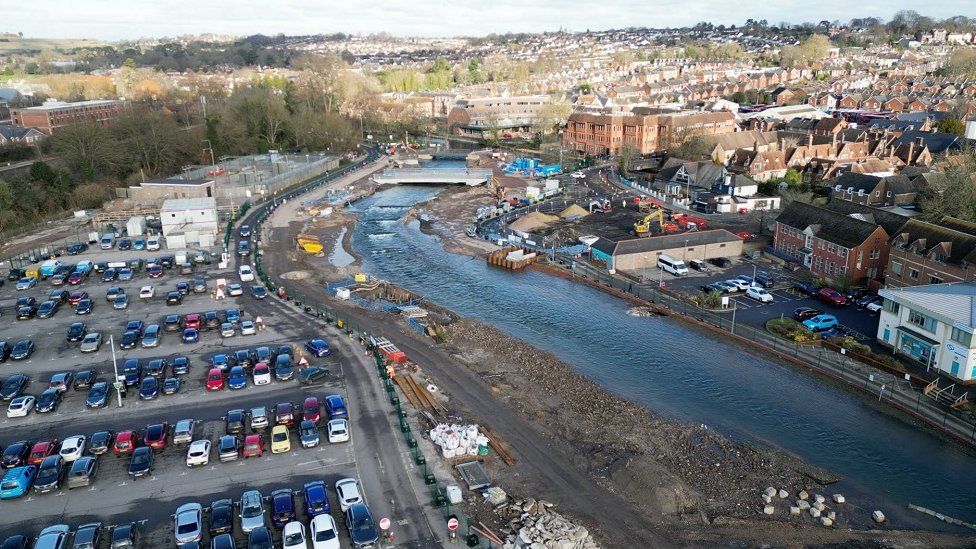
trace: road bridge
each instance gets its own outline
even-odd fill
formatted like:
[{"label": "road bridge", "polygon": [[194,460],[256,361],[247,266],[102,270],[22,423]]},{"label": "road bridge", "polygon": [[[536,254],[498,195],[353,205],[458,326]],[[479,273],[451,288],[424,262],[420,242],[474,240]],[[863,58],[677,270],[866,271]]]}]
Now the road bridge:
[{"label": "road bridge", "polygon": [[387,170],[380,174],[374,175],[372,179],[379,184],[444,184],[449,185],[453,184],[475,186],[486,183],[493,173],[490,169],[464,168],[403,168]]}]

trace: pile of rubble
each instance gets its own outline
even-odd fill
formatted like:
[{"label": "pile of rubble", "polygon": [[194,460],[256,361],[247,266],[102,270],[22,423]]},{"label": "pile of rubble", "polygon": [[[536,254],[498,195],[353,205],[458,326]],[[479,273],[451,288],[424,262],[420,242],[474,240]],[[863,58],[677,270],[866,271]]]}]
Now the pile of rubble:
[{"label": "pile of rubble", "polygon": [[504,549],[595,549],[599,547],[593,539],[586,528],[573,522],[552,510],[553,504],[543,500],[530,499],[520,500],[496,508],[496,512],[511,518],[508,523],[511,533],[505,537]]}]

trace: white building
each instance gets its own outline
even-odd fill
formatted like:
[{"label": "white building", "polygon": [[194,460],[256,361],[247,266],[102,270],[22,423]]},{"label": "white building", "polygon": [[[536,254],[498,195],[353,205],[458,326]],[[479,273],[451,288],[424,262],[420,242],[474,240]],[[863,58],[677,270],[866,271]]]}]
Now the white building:
[{"label": "white building", "polygon": [[168,249],[184,249],[190,246],[197,246],[205,248],[213,247],[217,241],[217,236],[219,232],[219,224],[215,197],[204,197],[200,198],[170,199],[163,202],[160,214],[163,235]]},{"label": "white building", "polygon": [[894,349],[896,353],[904,354],[962,381],[972,381],[976,376],[976,346],[973,341],[973,335],[976,330],[976,282],[955,283],[883,289],[879,293],[885,300],[879,321],[877,339]]}]

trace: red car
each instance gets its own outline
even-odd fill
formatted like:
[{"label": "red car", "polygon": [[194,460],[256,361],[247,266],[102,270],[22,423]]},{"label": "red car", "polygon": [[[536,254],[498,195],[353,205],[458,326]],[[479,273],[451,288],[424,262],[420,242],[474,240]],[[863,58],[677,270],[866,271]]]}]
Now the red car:
[{"label": "red car", "polygon": [[225,382],[223,372],[218,368],[211,368],[208,374],[206,382],[206,391],[218,391],[223,389]]},{"label": "red car", "polygon": [[304,421],[305,420],[311,421],[317,424],[320,419],[320,404],[318,398],[313,396],[314,397],[307,397],[304,401],[302,407]]},{"label": "red car", "polygon": [[27,460],[27,464],[32,465],[39,465],[46,457],[56,454],[58,447],[58,439],[51,439],[49,440],[41,441],[34,444]]},{"label": "red car", "polygon": [[825,287],[818,291],[817,295],[820,300],[836,306],[845,305],[846,303],[846,296],[833,288]]},{"label": "red car", "polygon": [[77,285],[81,283],[85,280],[86,276],[84,273],[78,272],[77,271],[70,274],[67,280],[68,284],[73,285]]},{"label": "red car", "polygon": [[88,292],[79,290],[71,293],[68,298],[68,303],[73,306],[75,306],[82,300],[88,298]]},{"label": "red car", "polygon": [[193,313],[186,315],[184,324],[185,328],[189,328],[200,329],[201,325],[201,314]]},{"label": "red car", "polygon": [[263,453],[263,438],[258,434],[251,434],[246,437],[244,441],[243,455],[245,458],[252,457],[260,457]]},{"label": "red car", "polygon": [[144,439],[144,444],[150,447],[155,451],[164,451],[168,444],[169,427],[168,422],[164,422],[148,425],[146,429],[146,433]]},{"label": "red car", "polygon": [[116,436],[112,447],[112,451],[115,456],[123,456],[132,454],[132,453],[138,445],[138,434],[132,430],[120,431]]}]

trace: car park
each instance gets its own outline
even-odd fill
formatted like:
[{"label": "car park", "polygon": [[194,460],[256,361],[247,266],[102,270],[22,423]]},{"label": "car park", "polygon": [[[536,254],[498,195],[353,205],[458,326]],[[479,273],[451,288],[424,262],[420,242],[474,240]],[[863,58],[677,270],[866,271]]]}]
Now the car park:
[{"label": "car park", "polygon": [[100,348],[102,341],[101,334],[97,332],[94,332],[86,334],[79,347],[80,352],[84,353],[97,352]]},{"label": "car park", "polygon": [[330,443],[335,443],[348,442],[350,438],[349,431],[348,421],[344,419],[333,419],[328,422],[327,427],[328,439]]},{"label": "car park", "polygon": [[221,436],[218,440],[218,455],[221,462],[235,461],[240,457],[241,445],[240,438],[236,435],[231,435],[230,434]]},{"label": "car park", "polygon": [[98,463],[98,458],[95,456],[83,456],[71,464],[67,479],[67,485],[69,489],[88,486],[92,484],[97,473]]},{"label": "car park", "polygon": [[253,530],[265,526],[265,516],[263,497],[257,490],[249,490],[242,494],[239,504],[240,513],[239,513],[241,529],[244,533],[248,533]]},{"label": "car park", "polygon": [[152,448],[147,446],[136,447],[131,456],[128,469],[128,474],[134,478],[138,478],[150,474],[154,468],[154,452]]},{"label": "car park", "polygon": [[87,437],[84,435],[74,435],[63,440],[59,452],[60,456],[67,462],[72,462],[83,456],[85,452],[87,444]]},{"label": "car park", "polygon": [[810,331],[818,332],[832,328],[838,324],[836,317],[828,314],[822,314],[809,318],[801,323]]},{"label": "car park", "polygon": [[34,407],[36,400],[34,396],[30,395],[23,395],[15,398],[11,400],[8,406],[6,414],[7,418],[26,417]]},{"label": "car park", "polygon": [[111,447],[113,439],[113,434],[109,431],[99,431],[92,434],[88,450],[91,455],[102,455],[108,453]]},{"label": "car park", "polygon": [[102,381],[93,384],[86,398],[86,407],[93,408],[101,408],[106,406],[107,404],[109,385],[107,382]]},{"label": "car park", "polygon": [[197,503],[187,503],[178,507],[174,515],[174,534],[176,542],[178,546],[186,543],[200,541],[203,533],[203,510],[201,505]]},{"label": "car park", "polygon": [[378,539],[377,530],[375,526],[369,509],[365,503],[356,503],[349,506],[344,515],[347,528],[354,547],[371,547],[375,545]]},{"label": "car park", "polygon": [[38,493],[44,493],[56,490],[60,488],[62,476],[65,469],[65,461],[59,454],[46,457],[38,466],[37,473],[33,485],[34,491]]},{"label": "car park", "polygon": [[341,549],[338,534],[337,526],[334,518],[328,514],[316,514],[310,523],[310,537],[312,541],[312,549]]},{"label": "car park", "polygon": [[21,395],[31,380],[24,374],[13,374],[6,379],[0,389],[0,399],[9,401]]},{"label": "car park", "polygon": [[272,429],[271,436],[271,451],[273,454],[286,453],[291,450],[290,443],[290,439],[287,426],[285,425],[277,425]]},{"label": "car park", "polygon": [[340,505],[340,509],[343,513],[352,505],[359,503],[363,501],[358,481],[352,478],[344,478],[337,481],[335,485],[336,494]]},{"label": "car park", "polygon": [[832,288],[824,287],[817,292],[818,299],[829,304],[837,306],[845,305],[847,302],[846,297],[838,291]]},{"label": "car park", "polygon": [[220,499],[211,503],[208,515],[208,531],[211,537],[232,532],[234,519],[234,504],[232,500],[228,499]]},{"label": "car park", "polygon": [[305,343],[304,348],[315,357],[321,357],[328,356],[331,352],[328,344],[323,339],[313,339]]}]

